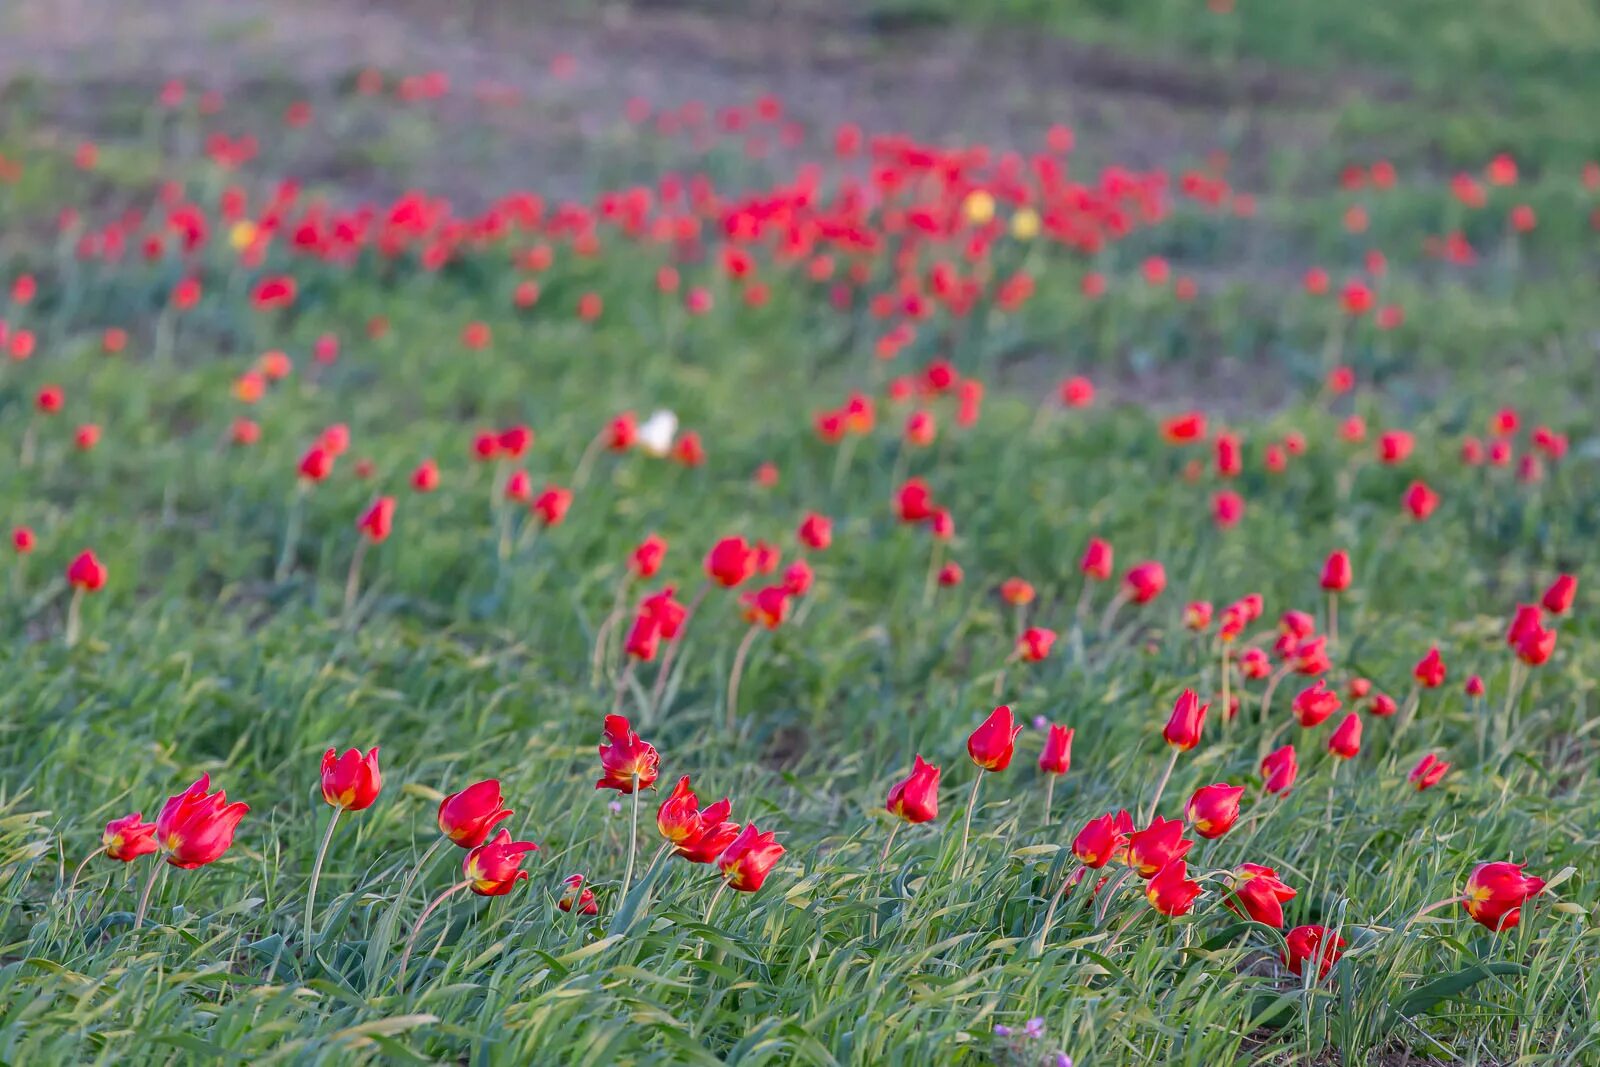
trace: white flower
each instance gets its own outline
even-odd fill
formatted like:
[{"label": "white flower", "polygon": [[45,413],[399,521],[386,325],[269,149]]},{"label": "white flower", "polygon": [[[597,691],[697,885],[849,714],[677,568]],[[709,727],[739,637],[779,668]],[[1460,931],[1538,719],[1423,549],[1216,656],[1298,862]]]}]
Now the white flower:
[{"label": "white flower", "polygon": [[638,445],[653,456],[664,457],[670,453],[678,427],[678,420],[675,414],[668,410],[662,409],[654,412],[638,429],[637,437]]}]

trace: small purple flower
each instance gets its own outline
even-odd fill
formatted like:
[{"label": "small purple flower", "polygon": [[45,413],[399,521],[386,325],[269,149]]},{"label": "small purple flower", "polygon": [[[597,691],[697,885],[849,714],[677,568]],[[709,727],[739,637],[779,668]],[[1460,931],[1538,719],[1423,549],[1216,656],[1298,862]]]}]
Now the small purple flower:
[{"label": "small purple flower", "polygon": [[1044,715],[1036,715],[1033,720],[1033,726],[1035,730],[1044,730],[1049,726],[1049,721]]},{"label": "small purple flower", "polygon": [[1055,1067],[1073,1067],[1073,1061],[1071,1057],[1064,1052],[1058,1052],[1055,1061]]},{"label": "small purple flower", "polygon": [[993,1033],[997,1036],[1002,1037],[1009,1037],[1012,1032],[1010,1028],[1002,1024],[996,1024],[993,1029]]},{"label": "small purple flower", "polygon": [[622,810],[622,803],[618,800],[612,800],[608,806],[611,812],[615,814],[620,814]]},{"label": "small purple flower", "polygon": [[1042,1017],[1036,1017],[1029,1020],[1025,1025],[1023,1033],[1027,1038],[1036,1039],[1044,1035],[1045,1021]]}]

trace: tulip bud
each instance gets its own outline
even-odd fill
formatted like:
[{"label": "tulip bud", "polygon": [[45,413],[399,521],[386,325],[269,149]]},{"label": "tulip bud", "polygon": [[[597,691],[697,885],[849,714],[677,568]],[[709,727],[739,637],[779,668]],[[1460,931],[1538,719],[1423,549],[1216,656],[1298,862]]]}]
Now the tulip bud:
[{"label": "tulip bud", "polygon": [[1243,786],[1230,786],[1224,782],[1198,788],[1185,806],[1185,817],[1198,835],[1209,840],[1219,838],[1228,832],[1237,821],[1240,813],[1240,799],[1245,791]]},{"label": "tulip bud", "polygon": [[1146,898],[1155,910],[1170,917],[1176,917],[1188,914],[1203,889],[1199,883],[1188,879],[1186,862],[1181,859],[1175,859],[1165,865],[1150,878],[1146,886]]},{"label": "tulip bud", "polygon": [[394,497],[385,496],[377,499],[358,521],[358,528],[365,537],[373,543],[381,543],[390,536],[396,502]]},{"label": "tulip bud", "polygon": [[1519,924],[1521,906],[1529,899],[1540,894],[1546,885],[1543,879],[1523,873],[1523,865],[1506,862],[1491,862],[1479,865],[1468,878],[1462,898],[1462,906],[1474,920],[1492,931],[1505,931]]},{"label": "tulip bud", "polygon": [[1430,788],[1438,783],[1449,769],[1450,763],[1439,760],[1430,752],[1423,756],[1410,773],[1408,779],[1419,792]]},{"label": "tulip bud", "polygon": [[1210,705],[1200,703],[1197,695],[1193,690],[1185,689],[1177,700],[1163,733],[1163,737],[1169,745],[1182,751],[1193,750],[1200,742],[1206,713]]},{"label": "tulip bud", "polygon": [[1299,976],[1303,974],[1303,967],[1308,961],[1316,964],[1318,981],[1325,979],[1329,971],[1342,955],[1342,950],[1347,944],[1346,940],[1321,925],[1303,925],[1293,929],[1285,937],[1287,953],[1282,961],[1292,974]]},{"label": "tulip bud", "polygon": [[84,550],[70,562],[66,572],[67,581],[73,588],[95,593],[103,587],[107,579],[107,570],[91,550]]},{"label": "tulip bud", "polygon": [[1298,764],[1296,754],[1292,745],[1285,745],[1264,757],[1259,768],[1265,780],[1264,787],[1267,792],[1276,795],[1287,794],[1293,786],[1298,773]]},{"label": "tulip bud", "polygon": [[364,755],[357,749],[351,749],[339,756],[334,748],[329,748],[322,759],[321,770],[321,785],[323,798],[328,804],[346,811],[358,811],[369,807],[378,797],[382,785],[378,759],[379,748],[375,746]]},{"label": "tulip bud", "polygon": [[1039,766],[1042,772],[1058,775],[1065,775],[1070,768],[1071,748],[1074,735],[1073,729],[1051,724],[1048,728],[1045,744],[1039,760]]},{"label": "tulip bud", "polygon": [[777,843],[773,832],[761,832],[753,823],[745,826],[739,834],[724,850],[716,862],[731,888],[741,892],[754,892],[759,890],[773,867],[785,852],[784,846]]},{"label": "tulip bud", "polygon": [[1352,579],[1352,571],[1348,553],[1339,550],[1330,554],[1325,562],[1320,582],[1322,589],[1332,592],[1343,591],[1350,586]]},{"label": "tulip bud", "polygon": [[1022,726],[1015,724],[1010,707],[1003,705],[996,708],[985,721],[969,737],[967,746],[970,758],[981,768],[988,771],[1004,771],[1009,765],[1014,753],[1014,739],[1021,732]]},{"label": "tulip bud", "polygon": [[539,845],[529,842],[512,841],[509,831],[502,828],[493,839],[471,849],[463,861],[463,873],[470,884],[470,891],[481,896],[502,896],[511,892],[518,882],[530,878],[529,872],[519,869],[527,853],[537,850]]},{"label": "tulip bud", "polygon": [[503,806],[500,782],[491,779],[476,783],[459,792],[446,796],[439,806],[437,821],[441,832],[459,847],[470,849],[482,844],[496,824],[510,817],[514,813]]},{"label": "tulip bud", "polygon": [[922,823],[936,819],[938,812],[938,789],[940,769],[925,762],[920,755],[915,755],[913,771],[907,778],[895,784],[889,791],[885,806],[887,811],[910,823]]},{"label": "tulip bud", "polygon": [[1113,550],[1110,544],[1098,538],[1092,538],[1089,543],[1080,562],[1079,569],[1086,577],[1098,581],[1109,580],[1113,570]]},{"label": "tulip bud", "polygon": [[1358,714],[1350,711],[1328,739],[1328,751],[1337,757],[1348,760],[1359,754],[1362,729],[1362,723]]}]

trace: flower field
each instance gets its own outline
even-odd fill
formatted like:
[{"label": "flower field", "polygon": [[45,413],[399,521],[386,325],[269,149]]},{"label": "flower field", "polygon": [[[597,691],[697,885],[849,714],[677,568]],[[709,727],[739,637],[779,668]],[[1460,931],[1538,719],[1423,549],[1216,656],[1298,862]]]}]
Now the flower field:
[{"label": "flower field", "polygon": [[[1222,128],[1211,151],[1124,160],[1066,120],[936,137],[813,112],[773,92],[709,101],[671,89],[583,111],[581,145],[542,181],[455,181],[511,117],[583,98],[584,62],[559,51],[531,89],[431,68],[372,65],[255,87],[166,72],[85,104],[47,77],[0,84],[0,494],[7,531],[0,739],[0,1063],[1069,1064],[1579,1064],[1600,1062],[1595,542],[1600,532],[1600,146],[1476,125],[1452,149],[1383,123],[1302,152],[1291,173]],[[1216,4],[1176,39],[1198,48],[1239,12]],[[443,141],[464,148],[449,179],[413,164]]]}]

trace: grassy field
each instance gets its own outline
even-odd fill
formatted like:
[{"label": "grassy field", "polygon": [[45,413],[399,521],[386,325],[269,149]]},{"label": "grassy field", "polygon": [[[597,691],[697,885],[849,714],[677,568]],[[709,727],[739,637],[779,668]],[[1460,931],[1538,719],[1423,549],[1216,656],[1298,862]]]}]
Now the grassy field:
[{"label": "grassy field", "polygon": [[[1381,19],[1293,2],[1267,12],[1018,4],[1013,15],[1086,40],[1409,79],[1408,109],[1455,86],[1425,54],[1477,71],[1446,109],[1472,136],[1441,156],[1434,128],[1351,129],[1291,168],[1182,157],[1157,170],[1126,167],[1046,126],[931,144],[782,117],[783,101],[650,99],[589,122],[599,131],[567,168],[596,175],[581,199],[486,184],[479,197],[390,196],[434,143],[492,145],[506,90],[371,67],[208,98],[200,81],[91,98],[57,73],[15,78],[0,94],[0,404],[10,456],[0,490],[14,546],[0,600],[12,624],[0,716],[0,1063],[284,1062],[982,1064],[1578,1064],[1600,1062],[1597,722],[1592,566],[1600,509],[1593,398],[1600,394],[1600,173],[1581,127],[1501,141],[1522,107],[1586,108],[1596,27],[1557,3],[1432,19],[1433,5],[1408,1]],[[1243,787],[1239,822],[1211,840],[1186,827],[1195,900],[1178,907],[1185,862],[1097,866],[1079,831],[1106,813],[1189,821],[1187,801],[1213,782]],[[719,848],[698,864],[667,853],[655,816],[681,777],[784,846],[763,883]],[[221,853],[168,815],[152,855],[111,859],[105,824],[135,811],[148,822],[201,776],[249,809]],[[487,778],[500,782],[527,880],[441,841],[440,801]],[[1545,881],[1510,928],[1473,921],[1475,868],[1509,860]],[[326,750],[376,747],[383,785],[371,805],[337,815],[319,771]],[[604,790],[605,723],[620,713],[660,756],[653,789]],[[941,769],[936,818],[906,823],[885,807],[918,756]],[[1563,574],[1578,576],[1576,600],[1540,614],[1545,639],[1508,647],[1507,623]],[[1237,869],[1270,866],[1295,895],[1241,918]],[[1022,727],[1008,768],[982,772],[987,716],[1004,702]],[[733,588],[709,579],[713,546],[732,536],[765,546]],[[670,585],[689,618],[651,649],[641,599]],[[1210,706],[1195,746],[1167,720],[1186,689]],[[1074,729],[1068,771],[1040,768],[1050,723]],[[1348,552],[1353,578],[1332,597],[1320,579],[1332,552]],[[1159,561],[1164,587],[1135,603],[1128,572]],[[641,578],[632,553],[652,533],[667,545],[660,568]],[[1091,538],[1115,550],[1108,579],[1083,573]],[[1287,744],[1299,761],[1290,789],[1262,761]],[[1345,946],[1321,975],[1304,928]],[[1342,706],[1309,727],[1319,679]],[[1423,790],[1411,773],[1429,755],[1451,766]],[[561,907],[577,874],[595,907]]]}]

